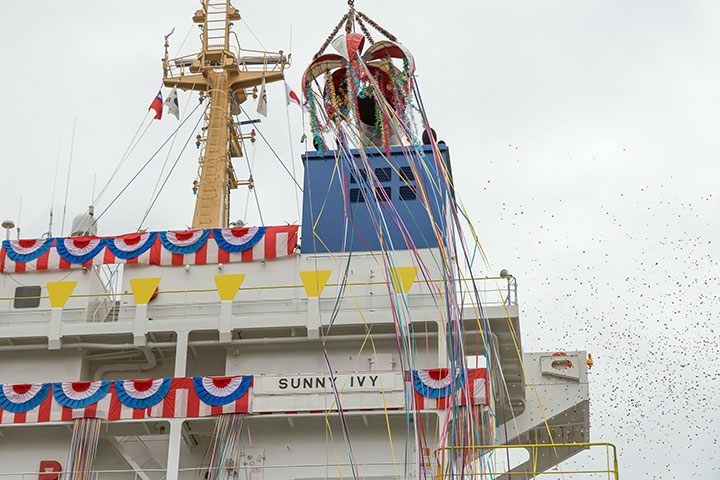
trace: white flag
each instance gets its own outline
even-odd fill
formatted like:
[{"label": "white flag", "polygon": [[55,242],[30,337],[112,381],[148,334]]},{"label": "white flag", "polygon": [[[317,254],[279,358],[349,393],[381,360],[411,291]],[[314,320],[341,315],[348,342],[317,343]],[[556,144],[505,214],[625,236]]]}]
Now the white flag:
[{"label": "white flag", "polygon": [[263,116],[267,117],[267,103],[266,86],[265,77],[263,76],[260,92],[257,105],[257,112]]},{"label": "white flag", "polygon": [[179,104],[177,96],[177,90],[175,86],[167,97],[164,103],[168,108],[168,112],[173,115],[179,120]]}]

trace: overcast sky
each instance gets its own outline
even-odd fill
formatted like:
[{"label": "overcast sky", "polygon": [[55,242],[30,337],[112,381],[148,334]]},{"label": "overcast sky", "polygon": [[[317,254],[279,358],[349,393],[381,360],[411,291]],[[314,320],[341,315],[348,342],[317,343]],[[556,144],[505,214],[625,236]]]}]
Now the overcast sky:
[{"label": "overcast sky", "polygon": [[[621,477],[663,479],[720,478],[720,412],[719,321],[720,114],[720,63],[718,59],[720,2],[692,0],[626,0],[404,1],[356,0],[356,5],[396,35],[416,56],[419,83],[433,126],[450,147],[458,191],[470,211],[492,265],[491,275],[505,267],[518,277],[524,348],[541,351],[587,349],[596,361],[591,374],[592,440],[615,442],[621,450]],[[0,31],[2,111],[3,171],[0,216],[16,220],[21,196],[23,237],[37,237],[47,230],[59,143],[61,163],[55,198],[55,234],[59,235],[73,121],[77,124],[65,229],[107,182],[160,86],[164,35],[175,27],[170,53],[194,53],[200,31],[190,23],[197,0],[39,1],[3,3],[3,27]],[[303,70],[344,11],[344,2],[333,0],[235,2],[245,19],[267,49],[289,51],[292,37],[293,65],[286,78],[297,89]],[[186,139],[195,134],[190,121],[178,135],[171,154],[164,149],[99,221],[101,236],[137,230],[166,157],[172,165]],[[192,220],[197,152],[191,142],[143,227],[157,230],[185,228]],[[266,146],[257,143],[254,174],[265,224],[298,222],[293,183]],[[282,85],[269,86],[270,118],[259,127],[286,163],[293,161],[299,177],[302,127],[298,111],[291,111],[294,158],[290,152]],[[96,207],[100,214],[178,124],[172,116],[152,125]],[[260,222],[254,203],[245,215],[246,191],[239,190],[232,199],[232,218]],[[243,22],[235,22],[244,47],[261,48]],[[197,100],[182,92],[180,109],[193,108]],[[248,176],[239,161],[240,176]]]}]

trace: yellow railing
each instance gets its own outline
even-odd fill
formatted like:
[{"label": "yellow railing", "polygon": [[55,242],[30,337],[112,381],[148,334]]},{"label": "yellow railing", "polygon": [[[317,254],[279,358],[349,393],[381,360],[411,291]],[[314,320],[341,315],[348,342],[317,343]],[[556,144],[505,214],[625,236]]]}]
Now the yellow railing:
[{"label": "yellow railing", "polygon": [[[489,446],[458,446],[444,447],[435,451],[437,466],[437,480],[451,480],[457,478],[469,479],[476,478],[484,479],[507,478],[534,478],[546,475],[555,475],[563,479],[567,479],[566,475],[595,476],[599,475],[606,476],[610,480],[619,480],[617,452],[616,446],[610,443],[566,443],[562,444],[495,445]],[[530,470],[515,470],[508,464],[506,471],[485,471],[475,472],[474,469],[488,469],[480,463],[480,458],[490,453],[499,450],[524,449],[530,453],[529,462],[535,467],[542,449],[551,450],[553,454],[558,455],[558,449],[573,448],[580,450],[588,449],[594,447],[602,447],[606,450],[605,468],[598,468],[582,470],[571,469],[567,470],[538,471],[534,468]],[[459,466],[457,471],[446,472],[446,464],[453,463],[458,453],[466,453],[475,458],[469,461],[464,458],[464,465]]]}]

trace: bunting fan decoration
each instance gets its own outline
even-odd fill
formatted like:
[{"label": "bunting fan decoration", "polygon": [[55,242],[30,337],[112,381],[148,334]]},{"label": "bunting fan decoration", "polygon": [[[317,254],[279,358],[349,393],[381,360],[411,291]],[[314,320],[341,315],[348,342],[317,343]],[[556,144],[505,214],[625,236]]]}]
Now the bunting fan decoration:
[{"label": "bunting fan decoration", "polygon": [[85,408],[98,402],[108,394],[112,382],[108,381],[96,381],[92,382],[57,382],[53,384],[53,395],[57,403],[64,407],[74,409]]},{"label": "bunting fan decoration", "polygon": [[195,230],[197,231],[175,232],[159,232],[160,239],[164,248],[169,251],[176,254],[190,254],[195,253],[206,244],[208,238],[211,230]]},{"label": "bunting fan decoration", "polygon": [[194,382],[195,390],[200,400],[209,405],[217,406],[224,405],[234,402],[244,396],[248,391],[252,384],[253,376],[245,376],[243,377],[222,377],[218,378],[202,377],[198,377],[194,378]]},{"label": "bunting fan decoration", "polygon": [[71,263],[79,264],[83,264],[93,259],[105,246],[105,239],[96,237],[76,237],[72,238],[56,238],[56,245],[57,251],[61,258]]},{"label": "bunting fan decoration", "polygon": [[111,237],[88,237],[54,238],[30,240],[4,240],[0,249],[0,272],[21,273],[30,271],[65,270],[96,265],[129,263],[159,265],[183,265],[243,262],[280,258],[293,255],[298,242],[298,225],[287,226],[220,229],[211,229],[181,232],[143,232]]},{"label": "bunting fan decoration", "polygon": [[144,409],[149,408],[162,401],[170,390],[172,379],[159,379],[137,380],[115,381],[115,390],[118,398],[123,405],[136,409]]},{"label": "bunting fan decoration", "polygon": [[3,384],[0,390],[0,408],[8,412],[17,413],[22,413],[27,412],[39,406],[47,397],[50,391],[50,383],[36,383],[34,384],[17,384],[15,385]]},{"label": "bunting fan decoration", "polygon": [[222,249],[229,252],[242,252],[254,246],[262,238],[265,233],[265,227],[251,227],[253,228],[227,229],[213,229],[213,235],[215,240]]},{"label": "bunting fan decoration", "polygon": [[122,259],[133,259],[150,249],[153,245],[157,236],[157,232],[145,232],[132,234],[106,239],[106,245],[115,257]]},{"label": "bunting fan decoration", "polygon": [[456,372],[454,377],[449,369],[431,369],[429,370],[413,370],[413,384],[416,391],[425,397],[430,398],[444,398],[461,388],[464,384],[465,379],[464,372],[460,371]]},{"label": "bunting fan decoration", "polygon": [[21,240],[6,240],[2,242],[3,249],[7,252],[7,257],[14,262],[27,262],[35,260],[50,250],[54,243],[54,239],[48,238],[49,239]]}]

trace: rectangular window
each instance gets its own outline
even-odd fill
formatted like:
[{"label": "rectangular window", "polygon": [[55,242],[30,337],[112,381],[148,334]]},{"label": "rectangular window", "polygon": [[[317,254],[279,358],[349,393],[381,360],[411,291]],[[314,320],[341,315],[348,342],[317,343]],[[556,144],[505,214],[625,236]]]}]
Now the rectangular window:
[{"label": "rectangular window", "polygon": [[[366,183],[367,177],[367,172],[361,169],[359,171],[363,181],[363,183]],[[354,184],[358,183],[354,173],[350,172],[350,183]]]},{"label": "rectangular window", "polygon": [[375,174],[378,180],[378,181],[382,183],[391,181],[392,177],[392,169],[389,167],[385,168],[376,168],[375,170]]},{"label": "rectangular window", "polygon": [[365,198],[364,197],[361,190],[356,188],[352,188],[354,189],[350,189],[349,195],[349,199],[351,203],[361,203],[365,202]]},{"label": "rectangular window", "polygon": [[401,186],[399,190],[400,199],[404,201],[414,200],[416,199],[416,195],[413,189],[413,188],[406,186]]},{"label": "rectangular window", "polygon": [[411,182],[415,180],[414,174],[412,168],[413,167],[401,167],[400,170],[400,174],[402,178],[405,182]]},{"label": "rectangular window", "polygon": [[[376,196],[378,200],[382,202],[391,200],[392,199],[391,192],[392,191],[390,187],[383,187],[382,190],[378,188],[377,190],[376,188]],[[383,195],[382,191],[384,191],[386,195]]]},{"label": "rectangular window", "polygon": [[13,306],[18,309],[25,308],[37,308],[40,304],[41,286],[20,286],[15,289],[14,302]]}]

